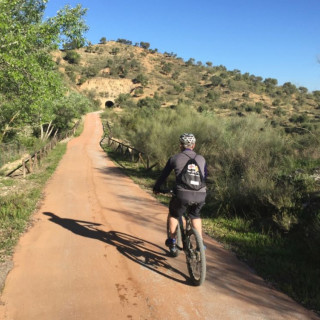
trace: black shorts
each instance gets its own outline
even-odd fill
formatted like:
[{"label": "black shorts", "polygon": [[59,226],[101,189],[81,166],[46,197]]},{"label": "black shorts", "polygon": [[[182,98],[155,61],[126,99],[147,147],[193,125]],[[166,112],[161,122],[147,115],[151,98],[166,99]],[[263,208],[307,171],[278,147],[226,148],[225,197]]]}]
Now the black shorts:
[{"label": "black shorts", "polygon": [[196,196],[191,197],[187,195],[186,196],[180,195],[178,196],[174,195],[171,200],[169,204],[169,212],[172,217],[178,218],[182,216],[185,212],[189,205],[193,204],[195,204],[190,207],[189,215],[191,219],[195,219],[200,218],[200,211],[202,207],[203,207],[205,203],[206,193],[200,192],[202,193],[197,193]]}]

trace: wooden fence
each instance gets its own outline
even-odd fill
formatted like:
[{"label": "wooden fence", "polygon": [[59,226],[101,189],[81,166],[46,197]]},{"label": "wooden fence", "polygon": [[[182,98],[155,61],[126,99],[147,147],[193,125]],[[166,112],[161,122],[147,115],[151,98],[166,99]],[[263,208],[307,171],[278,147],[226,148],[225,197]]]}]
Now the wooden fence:
[{"label": "wooden fence", "polygon": [[26,175],[33,172],[38,168],[39,168],[44,158],[48,155],[49,151],[53,149],[57,144],[60,141],[70,137],[74,135],[81,121],[79,120],[72,129],[64,133],[54,137],[43,147],[39,150],[34,153],[29,155],[28,157],[23,159],[21,164],[17,167],[5,175],[8,177],[12,177],[14,173],[15,173],[19,170],[23,172],[22,173],[23,177],[26,177]]},{"label": "wooden fence", "polygon": [[[111,129],[109,124],[108,122],[105,124],[103,124],[105,135],[100,142],[100,144],[103,148],[103,144],[107,144],[110,148],[111,147],[117,152],[123,155],[128,159],[129,159],[133,162],[137,162],[142,163],[144,167],[148,170],[149,170],[156,166],[159,163],[156,163],[152,165],[150,165],[150,160],[149,156],[145,153],[137,149],[122,142],[112,138],[111,133]],[[109,134],[107,133],[106,132],[106,125],[108,128]]]},{"label": "wooden fence", "polygon": [[26,153],[27,148],[18,142],[15,143],[9,143],[5,144],[1,143],[0,146],[0,167],[1,167],[12,160],[14,158],[20,157],[21,156]]}]

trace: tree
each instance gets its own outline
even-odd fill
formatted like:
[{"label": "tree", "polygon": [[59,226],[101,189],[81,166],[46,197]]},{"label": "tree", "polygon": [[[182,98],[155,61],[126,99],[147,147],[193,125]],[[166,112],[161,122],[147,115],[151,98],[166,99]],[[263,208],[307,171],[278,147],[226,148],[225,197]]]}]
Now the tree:
[{"label": "tree", "polygon": [[[62,9],[58,11],[56,16],[51,18],[44,22],[44,26],[46,23],[50,31],[55,35],[56,39],[56,43],[63,45],[67,43],[73,43],[74,45],[73,49],[79,48],[83,47],[86,43],[86,39],[84,37],[84,33],[89,29],[85,22],[83,18],[88,10],[83,8],[78,4],[75,8],[71,8],[71,6],[67,5]],[[31,1],[47,1],[45,0],[28,0]]]},{"label": "tree", "polygon": [[195,59],[194,58],[190,58],[186,63],[187,67],[188,66],[194,65],[195,61]]},{"label": "tree", "polygon": [[308,89],[304,87],[301,86],[298,88],[301,94],[307,94],[308,93]]},{"label": "tree", "polygon": [[119,43],[121,43],[127,45],[132,45],[132,41],[124,39],[122,39],[121,38],[116,41]]},{"label": "tree", "polygon": [[266,86],[273,87],[277,86],[278,82],[276,79],[270,78],[266,78],[264,81],[264,83]]},{"label": "tree", "polygon": [[287,83],[284,83],[282,87],[284,92],[288,95],[295,93],[297,90],[296,86],[289,82],[285,82]]},{"label": "tree", "polygon": [[313,96],[318,100],[320,100],[320,90],[316,90],[312,92]]},{"label": "tree", "polygon": [[43,21],[46,0],[1,0],[0,5],[0,101],[1,106],[0,129],[0,143],[9,132],[16,132],[22,126],[27,125],[42,127],[51,122],[54,118],[53,102],[63,94],[64,88],[61,77],[55,69],[55,65],[50,54],[51,51],[66,43],[74,41],[79,45],[85,42],[83,35],[87,28],[81,17],[87,12],[78,5],[74,10],[68,6],[58,12],[57,16]]},{"label": "tree", "polygon": [[106,44],[107,40],[106,37],[102,37],[100,40],[100,44]]},{"label": "tree", "polygon": [[146,42],[140,42],[140,47],[144,49],[149,49],[150,45],[150,43]]}]

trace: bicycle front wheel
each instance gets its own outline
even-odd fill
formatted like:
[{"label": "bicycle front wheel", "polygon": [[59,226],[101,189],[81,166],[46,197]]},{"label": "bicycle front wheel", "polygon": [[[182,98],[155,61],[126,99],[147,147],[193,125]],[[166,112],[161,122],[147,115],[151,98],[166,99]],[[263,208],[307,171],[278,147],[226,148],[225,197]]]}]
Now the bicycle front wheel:
[{"label": "bicycle front wheel", "polygon": [[187,246],[185,253],[186,253],[186,260],[189,274],[192,281],[196,286],[200,286],[204,282],[206,275],[206,261],[205,252],[202,239],[197,230],[193,228],[188,231],[186,246]]}]

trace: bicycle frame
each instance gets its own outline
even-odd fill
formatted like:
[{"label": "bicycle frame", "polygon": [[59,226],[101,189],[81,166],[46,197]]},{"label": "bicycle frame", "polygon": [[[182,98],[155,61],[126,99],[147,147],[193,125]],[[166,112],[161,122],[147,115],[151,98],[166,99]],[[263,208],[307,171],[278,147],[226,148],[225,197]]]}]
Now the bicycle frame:
[{"label": "bicycle frame", "polygon": [[190,205],[183,216],[179,220],[178,228],[177,233],[180,231],[180,235],[177,234],[177,240],[180,236],[182,243],[182,247],[179,246],[179,240],[177,242],[177,247],[185,252],[187,265],[189,274],[192,281],[194,285],[199,286],[204,282],[206,275],[206,263],[205,252],[202,239],[199,233],[194,229],[192,225],[192,221],[189,215]]}]

